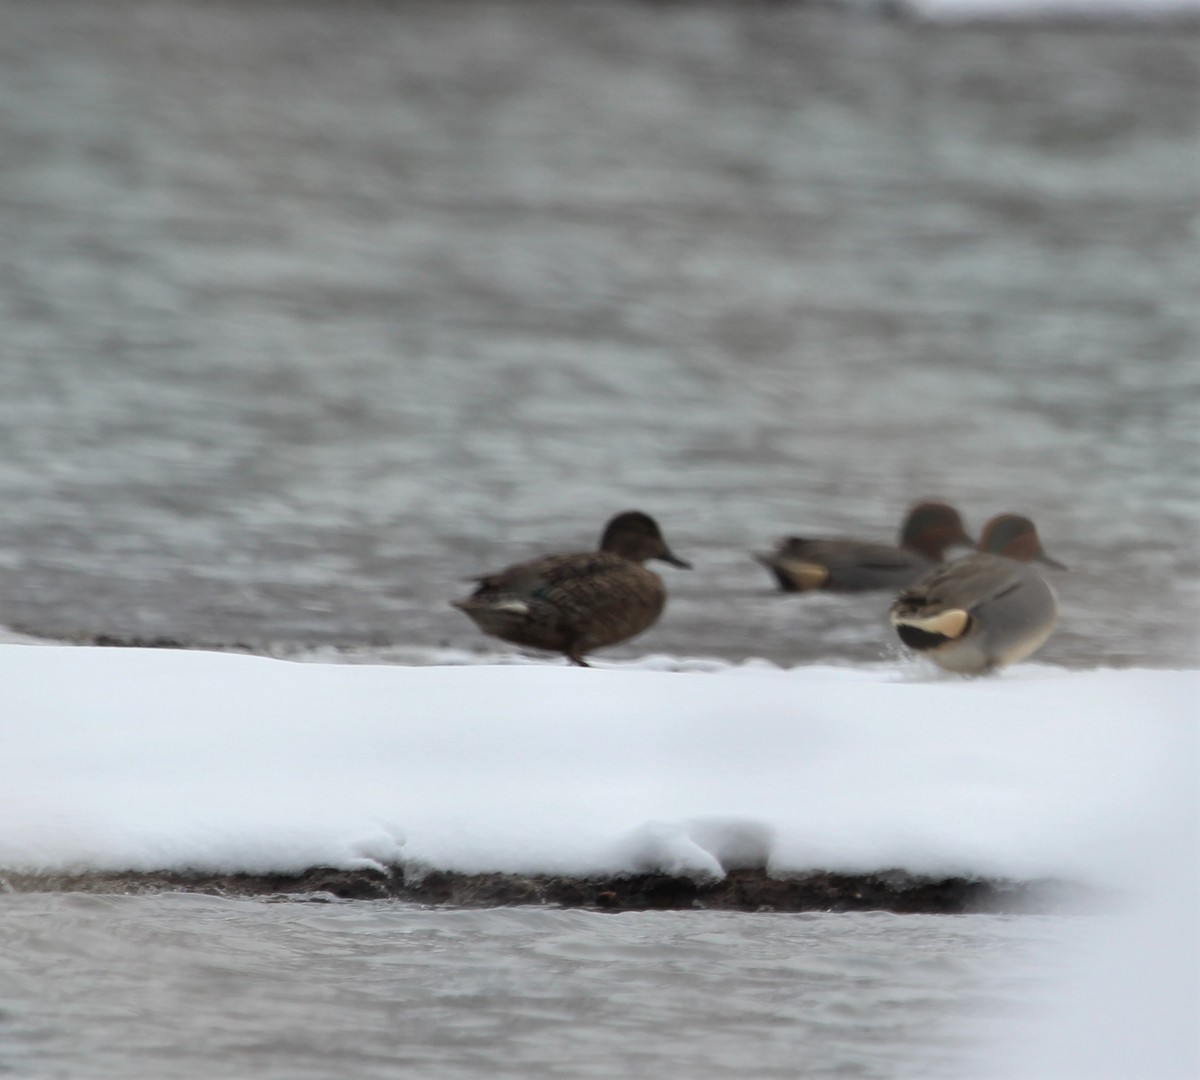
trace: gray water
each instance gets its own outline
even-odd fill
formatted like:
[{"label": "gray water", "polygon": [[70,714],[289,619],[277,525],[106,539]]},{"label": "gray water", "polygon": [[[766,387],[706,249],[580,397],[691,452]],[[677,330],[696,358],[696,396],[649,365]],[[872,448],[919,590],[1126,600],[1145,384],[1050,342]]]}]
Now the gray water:
[{"label": "gray water", "polygon": [[[63,640],[169,638],[184,644],[411,663],[506,657],[447,605],[469,575],[544,551],[591,547],[610,514],[633,505],[653,513],[694,572],[664,571],[672,598],[664,619],[641,639],[607,653],[858,663],[896,655],[881,601],[782,597],[748,555],[792,531],[891,539],[909,502],[936,495],[959,504],[973,530],[1001,509],[1029,513],[1068,572],[1055,576],[1063,620],[1038,659],[1074,667],[1195,665],[1200,604],[1198,62],[1195,32],[1161,27],[929,27],[786,3],[222,3],[217,0],[0,1],[0,625]],[[1034,919],[426,911],[386,904],[280,905],[188,897],[0,896],[0,1073],[34,1077],[199,1077],[972,1076],[973,1033],[1049,976],[1061,922]]]},{"label": "gray water", "polygon": [[695,572],[665,571],[673,600],[661,624],[611,657],[654,652],[795,663],[878,661],[897,650],[880,601],[782,598],[748,554],[793,531],[893,539],[908,503],[933,494],[960,504],[973,530],[1001,509],[1028,512],[1069,573],[1054,576],[1065,617],[1040,659],[1070,666],[1195,664],[1200,601],[1198,432],[1198,36],[1180,27],[934,28],[795,4],[509,3],[294,4],[128,0],[0,3],[0,305],[0,624],[41,636],[147,638],[285,652],[335,645],[358,657],[430,662],[443,646],[493,656],[495,646],[447,604],[468,576],[546,551],[592,547],[611,513],[634,505],[653,513]]},{"label": "gray water", "polygon": [[309,1078],[648,1077],[859,1078],[979,1076],[979,1063],[1020,1030],[1023,1009],[1070,953],[1055,950],[1073,931],[1062,919],[872,914],[750,915],[704,912],[602,914],[577,911],[433,911],[389,903],[283,904],[193,896],[0,896],[0,1076],[188,1080],[199,1077]]}]

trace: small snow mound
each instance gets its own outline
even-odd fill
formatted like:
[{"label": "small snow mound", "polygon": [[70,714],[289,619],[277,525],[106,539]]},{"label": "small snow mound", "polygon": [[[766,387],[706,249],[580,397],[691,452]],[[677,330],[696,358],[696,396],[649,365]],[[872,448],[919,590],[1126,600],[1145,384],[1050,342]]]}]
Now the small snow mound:
[{"label": "small snow mound", "polygon": [[684,876],[699,880],[719,880],[726,875],[719,860],[691,837],[686,827],[677,823],[653,821],[640,826],[614,846],[613,859],[620,869],[640,873],[661,873],[673,876]]},{"label": "small snow mound", "polygon": [[767,869],[775,839],[775,830],[767,824],[748,819],[719,817],[705,817],[680,822],[650,821],[635,829],[613,846],[612,859],[617,869],[643,873],[661,873],[703,880],[719,880],[731,871],[747,869]]}]

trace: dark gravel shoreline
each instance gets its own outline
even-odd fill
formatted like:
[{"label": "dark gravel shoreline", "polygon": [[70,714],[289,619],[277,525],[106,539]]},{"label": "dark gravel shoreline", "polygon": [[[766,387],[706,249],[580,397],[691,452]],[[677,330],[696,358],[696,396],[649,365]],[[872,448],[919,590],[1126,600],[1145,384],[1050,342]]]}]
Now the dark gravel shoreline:
[{"label": "dark gravel shoreline", "polygon": [[224,896],[317,901],[392,899],[433,906],[470,908],[531,905],[613,911],[710,909],[750,912],[856,911],[883,910],[906,914],[1047,914],[1094,906],[1099,897],[1094,890],[1057,880],[1023,881],[925,877],[895,870],[869,874],[810,873],[790,878],[772,878],[760,870],[734,871],[718,882],[699,882],[687,877],[658,874],[584,878],[547,875],[465,874],[436,871],[406,879],[400,867],[389,871],[314,868],[299,874],[233,874],[100,872],[83,874],[0,873],[0,892],[72,892],[134,894],[180,891]]}]

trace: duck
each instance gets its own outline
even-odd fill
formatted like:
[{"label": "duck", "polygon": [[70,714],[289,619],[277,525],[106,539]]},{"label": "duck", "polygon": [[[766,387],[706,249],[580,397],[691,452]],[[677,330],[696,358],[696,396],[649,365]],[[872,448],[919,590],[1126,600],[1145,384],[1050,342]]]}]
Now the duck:
[{"label": "duck", "polygon": [[977,552],[932,570],[900,593],[890,607],[890,620],[903,643],[948,671],[969,675],[985,674],[1029,657],[1050,638],[1058,617],[1058,602],[1053,588],[1030,564],[1037,561],[1064,571],[1065,566],[1045,553],[1033,521],[1019,514],[1005,513],[994,517],[985,525]]},{"label": "duck", "polygon": [[821,539],[790,537],[782,541],[774,552],[754,555],[775,577],[782,592],[826,591],[848,593],[901,588],[911,583],[942,561],[946,549],[956,544],[974,547],[975,543],[966,532],[961,515],[954,507],[942,502],[921,502],[910,509],[902,529],[899,546],[843,538]]},{"label": "duck", "polygon": [[486,634],[522,646],[560,653],[575,666],[590,667],[584,656],[596,649],[627,641],[653,626],[664,610],[667,592],[661,578],[642,564],[652,558],[689,570],[692,564],[676,556],[669,548],[655,519],[640,510],[618,512],[604,527],[598,551],[547,555],[475,578],[478,587],[468,596],[452,601],[450,605],[465,613]]}]

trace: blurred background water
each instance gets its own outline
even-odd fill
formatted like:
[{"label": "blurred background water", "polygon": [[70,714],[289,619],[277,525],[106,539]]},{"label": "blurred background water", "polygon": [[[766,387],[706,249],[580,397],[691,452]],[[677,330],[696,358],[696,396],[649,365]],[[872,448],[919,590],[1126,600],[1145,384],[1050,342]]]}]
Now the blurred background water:
[{"label": "blurred background water", "polygon": [[910,502],[934,494],[959,504],[973,530],[1001,509],[1029,513],[1070,573],[1054,576],[1065,617],[1039,658],[1073,666],[1195,664],[1200,603],[1197,318],[1198,37],[1169,26],[935,26],[799,4],[505,2],[297,4],[153,0],[0,2],[0,294],[4,328],[0,388],[0,624],[52,638],[157,638],[285,652],[332,644],[366,656],[431,661],[439,648],[495,649],[448,603],[470,575],[545,551],[593,547],[610,514],[633,505],[653,513],[695,572],[665,571],[673,602],[657,628],[608,656],[659,652],[780,661],[877,660],[895,652],[884,599],[782,598],[748,554],[793,531],[892,539]]}]

